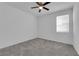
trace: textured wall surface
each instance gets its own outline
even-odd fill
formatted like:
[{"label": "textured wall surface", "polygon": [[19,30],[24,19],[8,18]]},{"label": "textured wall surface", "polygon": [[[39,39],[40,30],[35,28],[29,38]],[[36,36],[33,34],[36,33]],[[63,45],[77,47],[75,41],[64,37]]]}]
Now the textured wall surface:
[{"label": "textured wall surface", "polygon": [[73,29],[74,35],[74,44],[73,44],[75,48],[79,55],[79,4],[78,2],[75,6],[74,4],[73,13],[73,26],[74,24],[73,28],[74,30]]},{"label": "textured wall surface", "polygon": [[[54,13],[50,15],[47,15],[38,17],[39,25],[39,29],[38,36],[42,38],[48,39],[49,40],[61,42],[69,44],[73,44],[73,18],[72,14],[73,16],[72,12],[73,14],[72,7],[71,9],[59,11]],[[56,16],[64,15],[67,14],[69,15],[69,32],[65,33],[67,32],[56,32]]]},{"label": "textured wall surface", "polygon": [[37,31],[36,26],[36,18],[32,15],[27,12],[26,13],[20,10],[6,5],[2,3],[0,3],[0,48],[1,48],[11,45],[21,42],[26,41],[30,39],[32,39],[36,37],[36,29]]}]

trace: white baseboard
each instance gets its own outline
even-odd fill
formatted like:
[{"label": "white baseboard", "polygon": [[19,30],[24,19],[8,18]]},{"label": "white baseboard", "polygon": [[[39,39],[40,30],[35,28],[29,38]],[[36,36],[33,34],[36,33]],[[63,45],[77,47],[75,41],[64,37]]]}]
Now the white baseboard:
[{"label": "white baseboard", "polygon": [[79,47],[78,46],[74,44],[74,46],[73,44],[75,51],[76,49],[76,51],[79,56]]},{"label": "white baseboard", "polygon": [[1,49],[11,46],[24,42],[32,39],[36,38],[36,35],[31,35],[22,39],[19,39],[15,41],[11,42],[7,43],[9,42],[5,42],[8,44],[4,44],[3,46],[0,46],[0,50]]},{"label": "white baseboard", "polygon": [[[59,42],[67,44],[72,45],[72,43],[63,41],[57,40],[50,37],[47,37],[42,35],[38,35],[38,38],[41,38],[49,40]],[[54,40],[52,40],[52,39],[53,39]]]}]

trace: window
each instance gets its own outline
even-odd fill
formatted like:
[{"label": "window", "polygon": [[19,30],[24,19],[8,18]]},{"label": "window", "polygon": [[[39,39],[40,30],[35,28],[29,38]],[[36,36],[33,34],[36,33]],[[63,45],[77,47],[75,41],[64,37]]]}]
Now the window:
[{"label": "window", "polygon": [[69,15],[60,15],[62,16],[57,16],[56,19],[56,28],[57,26],[56,31],[59,32],[69,32]]}]

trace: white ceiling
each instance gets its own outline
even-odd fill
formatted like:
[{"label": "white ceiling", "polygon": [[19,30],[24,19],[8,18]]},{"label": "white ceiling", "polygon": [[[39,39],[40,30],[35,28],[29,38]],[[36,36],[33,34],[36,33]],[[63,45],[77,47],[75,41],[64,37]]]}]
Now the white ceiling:
[{"label": "white ceiling", "polygon": [[72,4],[76,4],[73,2],[53,2],[45,6],[50,9],[49,11],[43,10],[42,10],[39,14],[38,9],[33,9],[29,8],[32,7],[36,6],[36,3],[34,2],[5,2],[5,4],[6,4],[13,7],[25,12],[28,11],[28,12],[33,14],[36,15],[41,15],[50,14],[57,11],[63,10],[69,8],[70,8],[74,5]]}]

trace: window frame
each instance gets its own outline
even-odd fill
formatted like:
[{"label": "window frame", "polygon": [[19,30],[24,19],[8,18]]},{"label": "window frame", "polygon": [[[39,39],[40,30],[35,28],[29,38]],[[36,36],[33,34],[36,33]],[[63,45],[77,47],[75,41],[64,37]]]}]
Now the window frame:
[{"label": "window frame", "polygon": [[[56,31],[57,33],[69,33],[70,31],[69,31],[70,29],[69,28],[70,26],[69,26],[70,21],[69,20],[70,20],[70,15],[69,14],[58,15],[58,16],[56,16]],[[57,18],[60,17],[61,20],[60,21],[63,20],[62,18],[64,18],[65,16],[67,17],[68,16],[68,21],[67,22],[68,22],[68,25],[64,25],[68,27],[68,29],[67,28],[63,30],[64,29],[60,30],[58,29],[58,22],[57,23],[58,19]],[[61,25],[62,27],[60,28],[64,27],[63,24],[66,24],[66,23],[63,23],[64,21],[62,21],[62,23],[61,23],[62,25]],[[62,18],[61,17],[62,17]],[[65,20],[66,20],[66,19]]]}]

